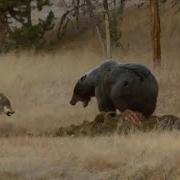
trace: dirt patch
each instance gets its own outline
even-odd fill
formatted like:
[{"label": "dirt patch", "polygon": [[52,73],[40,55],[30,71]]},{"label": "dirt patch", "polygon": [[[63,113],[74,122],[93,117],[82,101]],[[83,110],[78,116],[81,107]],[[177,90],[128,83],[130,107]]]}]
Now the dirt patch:
[{"label": "dirt patch", "polygon": [[172,115],[165,115],[160,117],[156,116],[153,116],[148,119],[143,119],[140,125],[135,126],[128,122],[124,120],[124,119],[121,115],[117,115],[113,113],[101,113],[96,116],[96,118],[91,122],[85,121],[79,125],[72,125],[65,127],[60,127],[56,133],[55,135],[58,136],[90,136],[105,135],[109,135],[113,133],[122,134],[127,134],[131,132],[140,131],[145,132],[155,130],[179,130],[180,128],[180,118],[177,117]]}]

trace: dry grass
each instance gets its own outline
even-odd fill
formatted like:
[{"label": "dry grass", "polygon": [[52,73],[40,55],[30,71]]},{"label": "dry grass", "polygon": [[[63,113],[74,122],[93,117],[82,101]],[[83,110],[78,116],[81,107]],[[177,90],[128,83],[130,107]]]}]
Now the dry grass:
[{"label": "dry grass", "polygon": [[[22,135],[26,133],[38,134],[42,132],[51,132],[63,125],[76,124],[86,120],[92,120],[98,111],[95,100],[93,100],[85,110],[79,103],[76,107],[69,106],[69,101],[71,97],[74,84],[80,75],[101,62],[101,52],[96,41],[93,38],[89,40],[80,40],[69,42],[58,52],[48,54],[35,54],[28,52],[5,55],[0,57],[0,79],[1,87],[0,91],[6,94],[11,100],[16,113],[13,117],[9,118],[0,115],[0,136],[10,135],[10,138],[0,138],[0,179],[75,179],[79,180],[84,179],[107,179],[111,180],[122,179],[179,179],[180,147],[180,134],[176,132],[160,134],[155,133],[143,134],[137,134],[126,137],[113,136],[109,137],[85,138],[48,138],[12,137],[18,135]],[[124,46],[123,50],[119,48],[113,51],[113,56],[118,59],[126,59],[126,62],[138,62],[148,65],[157,76],[160,84],[160,92],[156,114],[172,114],[180,116],[180,103],[179,99],[180,95],[180,73],[179,69],[180,65],[180,52],[178,48],[180,43],[179,34],[180,23],[178,14],[172,18],[169,11],[164,11],[162,18],[162,26],[164,30],[162,35],[163,59],[163,65],[161,71],[157,72],[152,66],[152,62],[149,32],[149,23],[147,10],[141,9],[137,11],[131,11],[131,9],[126,12],[122,26],[123,32],[122,42]]]},{"label": "dry grass", "polygon": [[179,141],[180,139],[180,134],[176,132],[170,132],[172,133],[158,134],[154,133],[144,134],[135,134],[131,136],[123,137],[125,136],[119,136],[88,138],[31,138],[27,137],[5,138],[0,138],[0,155],[1,159],[0,164],[0,172],[1,178],[8,179],[66,179],[79,180],[88,179],[92,180],[131,179],[145,179],[143,180],[152,179],[180,179],[180,173],[179,165],[180,161],[180,151],[179,153],[180,145]]},{"label": "dry grass", "polygon": [[[72,94],[74,84],[81,74],[89,68],[94,66],[99,58],[92,54],[86,52],[79,54],[68,52],[64,54],[48,55],[38,55],[34,56],[29,54],[22,54],[18,56],[13,54],[1,57],[0,66],[0,72],[1,92],[4,92],[12,101],[13,106],[16,111],[16,115],[10,119],[3,116],[1,116],[1,127],[6,129],[4,130],[10,129],[14,131],[25,130],[34,131],[30,133],[51,130],[60,126],[69,124],[73,122],[76,123],[80,122],[85,119],[89,120],[93,118],[91,115],[93,110],[94,117],[97,112],[97,107],[92,105],[86,109],[84,109],[79,105],[75,108],[70,106],[69,102]],[[89,64],[86,60],[89,56],[95,61],[89,61]]]},{"label": "dry grass", "polygon": [[[2,116],[0,118],[0,135],[7,134],[14,135],[23,133],[27,131],[34,134],[41,132],[52,131],[58,127],[66,125],[79,123],[85,120],[92,120],[98,112],[95,98],[85,110],[80,103],[75,107],[69,105],[69,101],[71,97],[74,85],[77,80],[85,71],[101,62],[100,56],[97,54],[93,54],[86,50],[82,53],[78,52],[66,52],[64,55],[59,53],[54,55],[35,55],[25,54],[17,56],[13,54],[1,57],[0,66],[0,72],[1,92],[4,92],[11,100],[16,113],[13,117],[9,118]],[[178,69],[180,65],[177,59],[173,62],[166,62],[170,65],[165,64],[160,73],[155,71],[155,72],[160,83],[160,94],[156,114],[169,114],[180,115],[179,109],[180,105],[178,98],[180,94],[177,87],[180,87],[180,72]],[[148,59],[141,63],[147,64]],[[148,66],[153,70],[152,65]]]}]

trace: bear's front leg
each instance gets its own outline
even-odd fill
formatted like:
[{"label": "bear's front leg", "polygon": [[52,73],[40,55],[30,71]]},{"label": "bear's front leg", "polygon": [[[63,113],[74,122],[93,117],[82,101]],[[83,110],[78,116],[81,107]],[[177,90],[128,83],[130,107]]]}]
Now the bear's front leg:
[{"label": "bear's front leg", "polygon": [[98,106],[100,112],[115,112],[116,110],[115,106],[113,104],[109,98],[108,97],[104,92],[99,89],[101,88],[96,88],[95,91],[95,96],[97,100]]}]

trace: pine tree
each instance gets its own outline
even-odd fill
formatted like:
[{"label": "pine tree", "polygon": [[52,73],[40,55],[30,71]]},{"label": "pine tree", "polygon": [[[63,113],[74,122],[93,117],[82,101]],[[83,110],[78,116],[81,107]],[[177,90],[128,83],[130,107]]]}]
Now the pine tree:
[{"label": "pine tree", "polygon": [[[37,24],[33,24],[32,19],[32,12],[35,7],[38,11],[42,10],[44,6],[50,6],[50,4],[49,0],[0,0],[0,23],[1,29],[6,29],[1,32],[1,36],[5,37],[7,40],[7,37],[14,42],[16,47],[22,47],[31,46],[35,47],[38,46],[46,31],[51,30],[54,26],[53,22],[54,18],[54,14],[51,10],[45,19],[46,20],[39,19],[38,23]],[[15,27],[12,26],[12,22],[14,22],[20,24],[19,26],[15,26]],[[4,44],[4,41],[0,42]]]}]

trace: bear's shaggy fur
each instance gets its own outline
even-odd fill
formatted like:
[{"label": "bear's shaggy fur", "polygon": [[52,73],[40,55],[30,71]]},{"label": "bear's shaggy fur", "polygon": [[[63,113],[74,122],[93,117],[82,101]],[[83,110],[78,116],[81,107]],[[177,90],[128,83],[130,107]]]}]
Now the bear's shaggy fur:
[{"label": "bear's shaggy fur", "polygon": [[158,94],[158,84],[156,79],[147,67],[139,64],[121,64],[116,62],[112,60],[108,60],[93,70],[87,73],[81,77],[76,84],[74,90],[72,98],[70,102],[74,106],[78,101],[82,101],[85,108],[93,96],[97,97],[98,106],[100,111],[106,111],[104,112],[114,111],[117,109],[122,112],[128,109],[135,111],[140,112],[147,117],[151,115],[154,111],[156,107],[156,103]]}]

